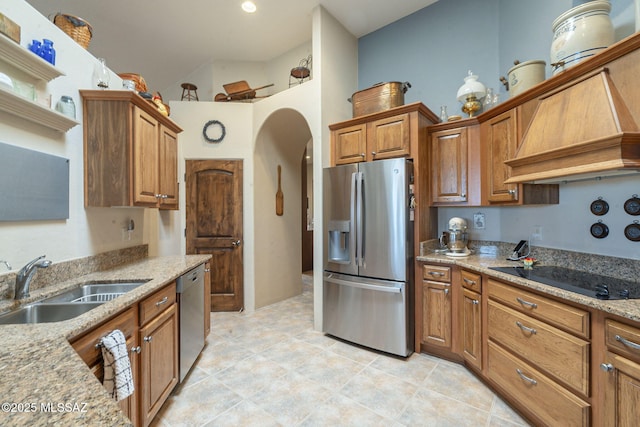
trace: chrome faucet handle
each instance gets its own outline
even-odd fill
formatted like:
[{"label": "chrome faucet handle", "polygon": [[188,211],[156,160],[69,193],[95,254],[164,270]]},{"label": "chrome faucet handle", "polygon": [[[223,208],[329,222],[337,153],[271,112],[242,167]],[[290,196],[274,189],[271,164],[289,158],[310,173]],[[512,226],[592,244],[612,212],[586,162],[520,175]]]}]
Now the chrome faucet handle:
[{"label": "chrome faucet handle", "polygon": [[39,268],[48,268],[52,263],[52,261],[44,259],[47,255],[42,255],[31,261],[21,268],[16,276],[14,299],[22,299],[30,296],[29,291],[30,283],[38,267]]}]

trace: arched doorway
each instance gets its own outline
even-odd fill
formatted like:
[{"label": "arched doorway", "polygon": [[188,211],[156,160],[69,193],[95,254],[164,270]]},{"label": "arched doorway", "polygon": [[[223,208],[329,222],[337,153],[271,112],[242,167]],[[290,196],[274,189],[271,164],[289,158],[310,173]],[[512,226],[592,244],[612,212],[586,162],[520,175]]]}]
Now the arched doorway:
[{"label": "arched doorway", "polygon": [[[301,272],[302,268],[302,235],[301,218],[307,213],[303,211],[302,194],[302,176],[301,165],[307,144],[311,138],[310,128],[305,118],[296,110],[286,108],[277,110],[265,120],[256,137],[254,157],[254,179],[255,293],[255,309],[298,295],[302,292]],[[281,171],[280,181],[283,203],[282,216],[276,212],[276,193],[278,189],[278,165]]]}]

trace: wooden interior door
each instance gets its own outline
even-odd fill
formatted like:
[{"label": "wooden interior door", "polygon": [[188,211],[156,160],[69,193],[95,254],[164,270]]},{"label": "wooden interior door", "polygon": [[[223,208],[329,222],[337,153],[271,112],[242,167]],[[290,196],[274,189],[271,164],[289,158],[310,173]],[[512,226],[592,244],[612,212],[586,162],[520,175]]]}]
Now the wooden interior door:
[{"label": "wooden interior door", "polygon": [[243,252],[242,248],[243,236],[243,164],[242,160],[186,160],[186,254],[212,254],[210,273],[211,293],[211,311],[237,311],[243,308]]}]

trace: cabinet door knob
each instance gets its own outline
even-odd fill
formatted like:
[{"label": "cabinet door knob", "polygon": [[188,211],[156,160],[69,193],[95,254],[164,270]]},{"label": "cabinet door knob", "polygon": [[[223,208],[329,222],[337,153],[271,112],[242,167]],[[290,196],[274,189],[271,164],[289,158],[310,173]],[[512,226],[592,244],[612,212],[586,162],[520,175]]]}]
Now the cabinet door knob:
[{"label": "cabinet door knob", "polygon": [[132,347],[130,350],[131,353],[135,353],[139,354],[141,351],[141,347],[139,346],[135,346],[137,347]]},{"label": "cabinet door knob", "polygon": [[363,159],[364,158],[366,157],[365,153],[361,153],[360,155]]},{"label": "cabinet door knob", "polygon": [[374,151],[371,152],[372,156],[376,156],[377,153]]},{"label": "cabinet door knob", "polygon": [[473,301],[472,299],[472,304],[474,305],[478,305],[479,303],[479,301],[474,299]]},{"label": "cabinet door knob", "polygon": [[152,340],[152,336],[146,336],[142,339],[146,342],[151,342]]},{"label": "cabinet door knob", "polygon": [[448,295],[449,294],[449,290],[450,289],[446,288],[444,290],[444,295]]},{"label": "cabinet door knob", "polygon": [[602,363],[600,366],[601,369],[605,372],[612,372],[614,369],[613,365],[608,363]]}]

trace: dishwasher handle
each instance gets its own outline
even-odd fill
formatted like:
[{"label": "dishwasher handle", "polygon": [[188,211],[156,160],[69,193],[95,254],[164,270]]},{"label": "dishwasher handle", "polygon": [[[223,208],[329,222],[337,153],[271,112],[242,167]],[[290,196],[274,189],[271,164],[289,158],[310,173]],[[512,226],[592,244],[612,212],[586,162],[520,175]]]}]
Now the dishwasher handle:
[{"label": "dishwasher handle", "polygon": [[184,293],[185,291],[193,286],[198,286],[204,283],[204,264],[199,265],[199,266],[180,276],[176,280],[176,292],[179,294]]}]

